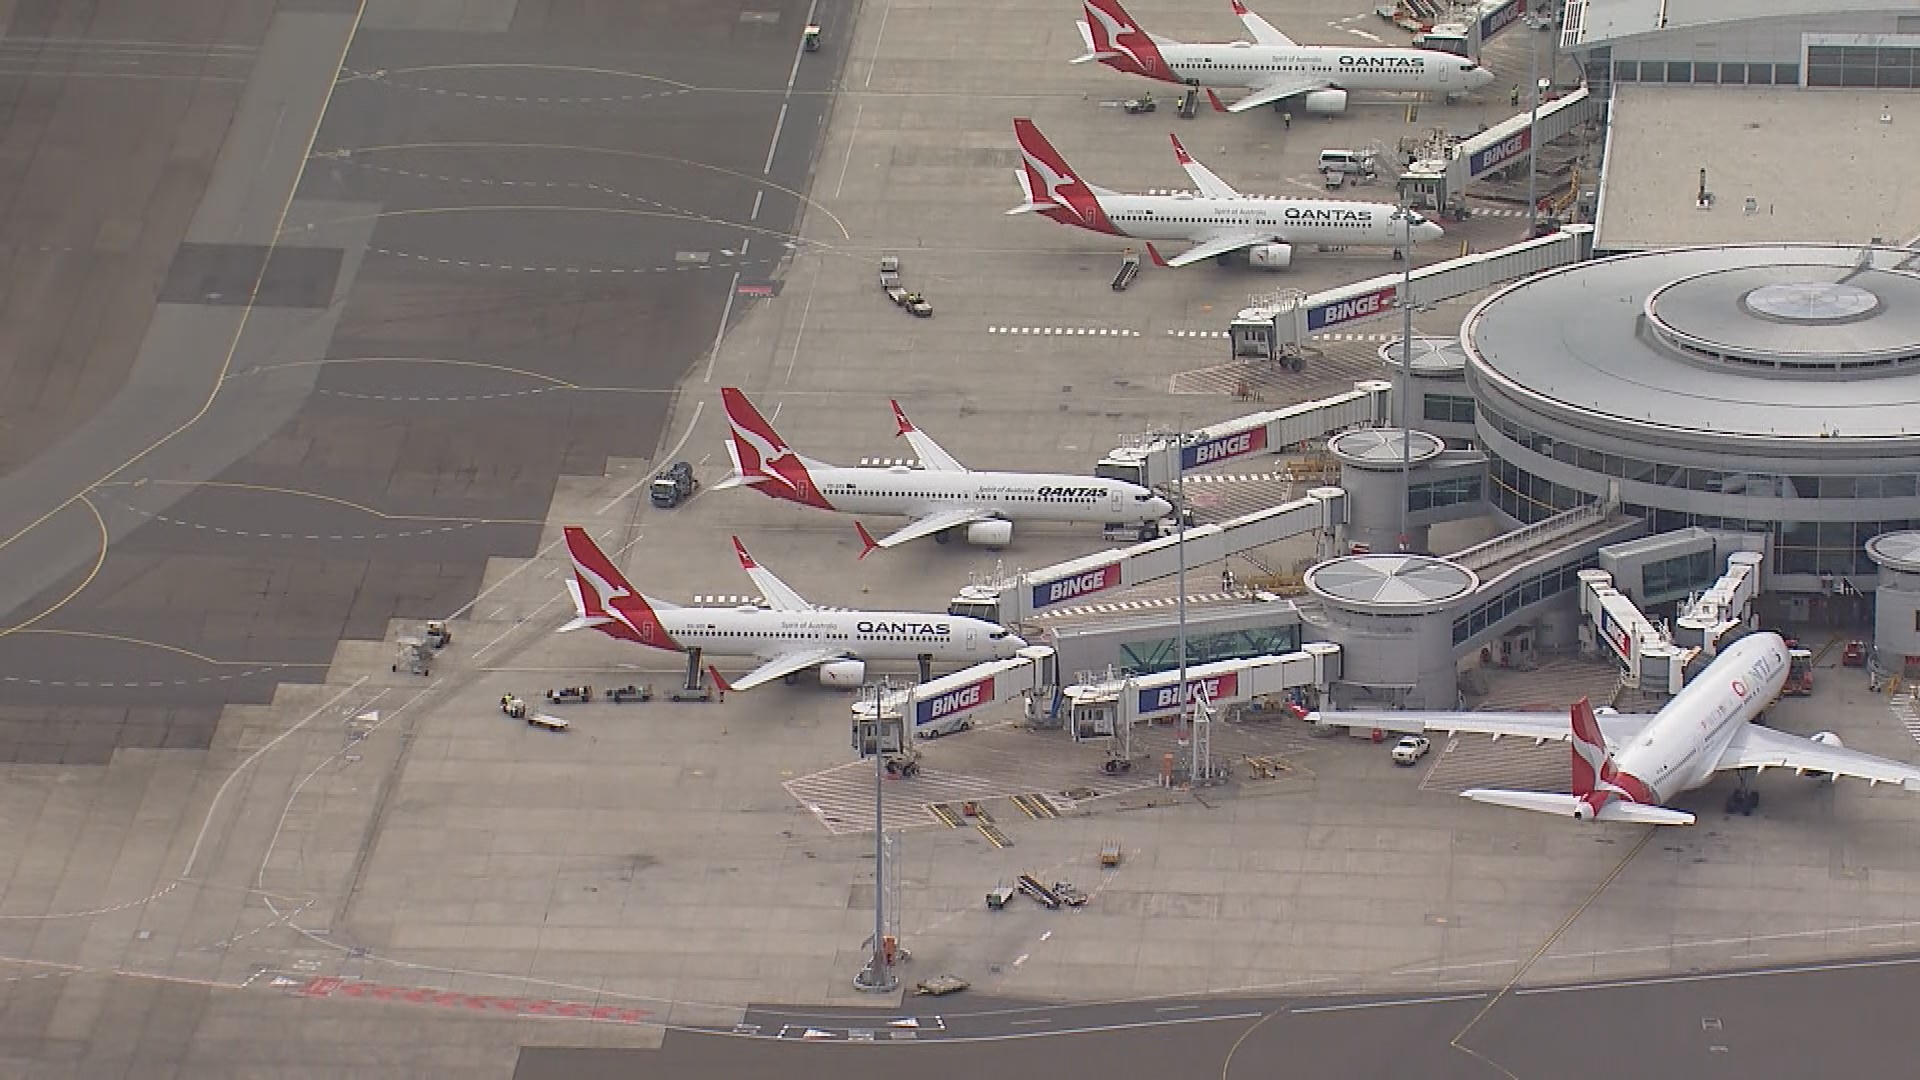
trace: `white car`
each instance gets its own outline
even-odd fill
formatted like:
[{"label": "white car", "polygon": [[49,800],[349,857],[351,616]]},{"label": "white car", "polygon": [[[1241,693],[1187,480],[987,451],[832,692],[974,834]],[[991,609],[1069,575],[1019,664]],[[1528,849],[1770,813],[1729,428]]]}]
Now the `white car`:
[{"label": "white car", "polygon": [[1401,738],[1392,749],[1392,757],[1396,764],[1410,766],[1415,764],[1431,750],[1431,742],[1426,736],[1408,735]]}]

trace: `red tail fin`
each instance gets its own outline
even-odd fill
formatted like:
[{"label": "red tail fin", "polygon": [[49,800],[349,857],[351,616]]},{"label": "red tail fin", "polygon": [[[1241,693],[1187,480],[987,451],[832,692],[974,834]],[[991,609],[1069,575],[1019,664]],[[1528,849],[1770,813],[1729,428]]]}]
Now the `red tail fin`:
[{"label": "red tail fin", "polygon": [[1588,805],[1595,816],[1607,802],[1617,799],[1656,806],[1660,801],[1658,795],[1639,779],[1618,769],[1607,747],[1604,735],[1589,699],[1583,697],[1571,710],[1572,736],[1572,793]]},{"label": "red tail fin", "polygon": [[1072,171],[1061,156],[1028,118],[1015,118],[1014,128],[1023,156],[1029,196],[1032,202],[1042,207],[1040,214],[1058,222],[1114,235],[1121,235],[1105,214],[1096,195]]},{"label": "red tail fin", "polygon": [[1171,70],[1154,39],[1143,31],[1117,0],[1083,0],[1087,24],[1094,52],[1102,57],[1101,63],[1120,71],[1176,83],[1181,81]]},{"label": "red tail fin", "polygon": [[630,584],[581,527],[569,526],[564,529],[565,539],[575,570],[576,618],[566,629],[591,628],[617,639],[677,651],[679,646],[666,631],[645,598]]},{"label": "red tail fin", "polygon": [[903,436],[915,430],[913,425],[896,400],[890,400],[897,427],[896,437]]},{"label": "red tail fin", "polygon": [[1170,137],[1178,162],[1184,166],[1191,166],[1194,162],[1176,135],[1170,133]]},{"label": "red tail fin", "polygon": [[856,528],[863,544],[863,550],[858,558],[863,560],[870,553],[880,547],[863,524],[856,520]]},{"label": "red tail fin", "polygon": [[740,476],[769,496],[827,509],[833,508],[819,492],[803,460],[785,442],[739,389],[728,387],[720,391],[731,429],[728,447]]}]

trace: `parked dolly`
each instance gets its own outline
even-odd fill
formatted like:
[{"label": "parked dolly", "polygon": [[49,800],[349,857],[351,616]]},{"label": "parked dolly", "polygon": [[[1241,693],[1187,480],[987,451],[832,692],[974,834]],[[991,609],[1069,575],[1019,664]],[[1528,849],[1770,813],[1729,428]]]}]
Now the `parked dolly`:
[{"label": "parked dolly", "polygon": [[653,690],[650,684],[637,685],[630,684],[623,687],[611,688],[604,691],[603,695],[610,703],[641,702],[651,701],[653,695]]},{"label": "parked dolly", "polygon": [[592,701],[593,692],[591,686],[581,685],[549,689],[546,693],[546,700],[554,704],[588,703]]},{"label": "parked dolly", "polygon": [[965,990],[971,985],[968,981],[960,977],[952,975],[941,975],[919,982],[914,989],[917,995],[941,996]]},{"label": "parked dolly", "polygon": [[986,895],[986,904],[988,909],[996,911],[1004,909],[1007,903],[1015,894],[1015,888],[1003,884],[996,887]]}]

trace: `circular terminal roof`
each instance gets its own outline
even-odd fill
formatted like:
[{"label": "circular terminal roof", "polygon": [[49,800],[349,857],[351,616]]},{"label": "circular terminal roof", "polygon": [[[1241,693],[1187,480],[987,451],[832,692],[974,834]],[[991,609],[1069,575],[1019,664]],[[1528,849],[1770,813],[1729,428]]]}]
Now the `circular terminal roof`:
[{"label": "circular terminal roof", "polygon": [[1476,397],[1503,398],[1570,423],[1630,438],[1654,438],[1662,431],[1725,451],[1727,436],[1776,445],[1821,439],[1836,452],[1842,442],[1870,442],[1877,457],[1894,450],[1889,441],[1920,441],[1920,273],[1907,250],[1819,244],[1769,244],[1669,249],[1609,257],[1542,273],[1501,290],[1477,305],[1463,324],[1461,339]]},{"label": "circular terminal roof", "polygon": [[1467,568],[1443,559],[1424,555],[1372,554],[1338,558],[1309,568],[1303,582],[1312,593],[1344,609],[1391,614],[1412,614],[1440,610],[1473,593],[1480,585],[1477,576]]},{"label": "circular terminal roof", "polygon": [[1439,455],[1444,449],[1443,440],[1429,433],[1417,429],[1405,433],[1407,450],[1403,450],[1403,430],[1396,428],[1364,428],[1341,433],[1329,439],[1328,450],[1343,463],[1367,469],[1399,469],[1405,456],[1410,465],[1418,465]]},{"label": "circular terminal roof", "polygon": [[1695,359],[1773,375],[1810,373],[1819,376],[1883,374],[1920,360],[1920,276],[1845,265],[1801,264],[1740,267],[1680,278],[1649,294],[1644,306],[1649,325],[1662,340]]},{"label": "circular terminal roof", "polygon": [[1866,545],[1866,553],[1880,566],[1904,572],[1920,573],[1920,531],[1901,531],[1881,534],[1870,539]]},{"label": "circular terminal roof", "polygon": [[[1412,353],[1411,371],[1417,376],[1440,377],[1463,374],[1468,354],[1458,337],[1415,336],[1411,339]],[[1401,365],[1405,350],[1402,338],[1379,346],[1378,355],[1390,368],[1398,369]]]}]

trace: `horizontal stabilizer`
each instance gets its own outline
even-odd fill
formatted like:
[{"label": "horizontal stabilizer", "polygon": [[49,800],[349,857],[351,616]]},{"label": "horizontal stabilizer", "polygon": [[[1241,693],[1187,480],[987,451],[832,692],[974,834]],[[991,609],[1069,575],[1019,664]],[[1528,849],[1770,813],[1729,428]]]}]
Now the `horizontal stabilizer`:
[{"label": "horizontal stabilizer", "polygon": [[[1513,808],[1573,817],[1583,803],[1573,794],[1519,791],[1496,789],[1470,789],[1460,793],[1464,797],[1479,802]],[[1695,815],[1658,806],[1614,800],[1604,804],[1598,820],[1663,825],[1692,825]]]}]

